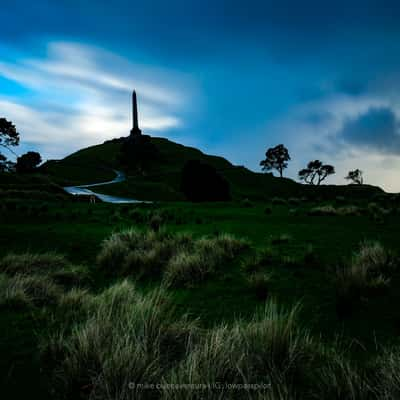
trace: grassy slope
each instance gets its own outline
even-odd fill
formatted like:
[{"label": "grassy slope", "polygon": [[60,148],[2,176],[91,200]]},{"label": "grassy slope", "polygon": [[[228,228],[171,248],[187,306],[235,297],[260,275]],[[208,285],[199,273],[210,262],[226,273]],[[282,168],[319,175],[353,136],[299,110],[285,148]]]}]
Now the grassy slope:
[{"label": "grassy slope", "polygon": [[[180,190],[181,171],[185,163],[189,160],[197,159],[213,166],[230,182],[234,198],[264,199],[276,196],[286,197],[313,196],[333,197],[340,195],[355,197],[367,197],[379,192],[379,188],[368,186],[359,187],[349,186],[324,186],[317,189],[299,184],[289,179],[281,179],[273,177],[269,174],[255,173],[243,167],[233,165],[222,157],[207,155],[196,149],[178,144],[163,138],[151,138],[161,157],[147,170],[145,175],[133,174],[128,175],[127,181],[110,186],[101,186],[95,189],[102,193],[151,200],[184,200],[183,196]],[[111,169],[122,169],[118,161],[118,155],[121,143],[118,139],[78,151],[60,161],[49,161],[42,168],[42,172],[49,174],[59,184],[79,184],[99,182],[112,179],[114,175]]]},{"label": "grassy slope", "polygon": [[[303,305],[301,316],[303,324],[328,341],[334,334],[342,334],[347,338],[359,341],[372,353],[376,350],[375,341],[381,344],[392,341],[397,337],[399,329],[399,314],[397,305],[400,300],[400,293],[397,289],[400,282],[398,274],[394,279],[389,292],[365,302],[350,318],[338,319],[335,308],[335,290],[328,267],[337,265],[343,258],[348,259],[361,240],[368,239],[379,240],[389,248],[398,249],[400,214],[387,216],[384,224],[374,223],[367,216],[329,217],[307,217],[307,208],[314,204],[305,204],[298,207],[299,215],[292,215],[289,210],[290,206],[272,206],[272,215],[264,214],[265,203],[258,203],[247,209],[237,203],[205,204],[178,203],[122,206],[99,204],[92,205],[67,201],[63,203],[49,203],[47,209],[39,213],[26,207],[40,207],[42,203],[27,204],[23,202],[16,211],[0,213],[2,228],[0,235],[0,256],[13,252],[35,252],[56,251],[67,255],[74,263],[83,264],[92,270],[102,240],[116,230],[134,226],[140,229],[146,228],[147,224],[133,222],[132,212],[138,212],[144,215],[159,210],[169,212],[176,217],[166,225],[168,230],[193,232],[195,236],[220,232],[229,232],[241,237],[248,237],[256,248],[269,247],[271,237],[286,233],[293,238],[287,243],[272,246],[276,251],[287,257],[300,257],[311,243],[321,262],[316,266],[291,266],[273,265],[266,268],[266,272],[274,272],[269,294],[281,304],[289,305],[301,301]],[[246,283],[246,274],[241,267],[242,257],[225,266],[222,273],[191,289],[180,289],[173,292],[174,301],[180,313],[188,312],[205,326],[211,326],[238,316],[247,318],[263,305]],[[27,312],[0,310],[0,351],[2,355],[0,371],[8,385],[14,383],[7,389],[17,398],[33,397],[39,390],[39,362],[36,358],[37,334],[48,331],[41,314],[31,314]],[[112,283],[93,271],[93,289],[97,290]]]}]

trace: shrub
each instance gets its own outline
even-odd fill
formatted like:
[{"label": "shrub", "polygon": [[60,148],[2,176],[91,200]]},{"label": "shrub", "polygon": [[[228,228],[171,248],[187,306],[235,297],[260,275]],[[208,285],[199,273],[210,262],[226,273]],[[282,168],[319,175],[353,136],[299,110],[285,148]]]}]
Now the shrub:
[{"label": "shrub", "polygon": [[271,275],[269,274],[257,272],[251,275],[248,279],[248,283],[250,287],[255,293],[258,299],[265,300],[267,297],[269,292],[269,288],[271,279]]},{"label": "shrub", "polygon": [[229,201],[231,198],[229,182],[212,166],[197,160],[189,160],[184,165],[181,176],[181,190],[189,201],[197,202],[212,201]]}]

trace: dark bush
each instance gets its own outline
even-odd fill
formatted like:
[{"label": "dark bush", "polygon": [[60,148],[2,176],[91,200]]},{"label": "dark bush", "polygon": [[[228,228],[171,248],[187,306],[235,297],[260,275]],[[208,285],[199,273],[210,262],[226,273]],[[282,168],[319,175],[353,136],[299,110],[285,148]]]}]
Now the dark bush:
[{"label": "dark bush", "polygon": [[231,200],[229,184],[221,175],[219,175],[215,168],[207,164],[205,164],[197,160],[191,160],[186,163],[182,171],[181,190],[185,195],[187,199],[194,202],[211,201],[226,201]]}]

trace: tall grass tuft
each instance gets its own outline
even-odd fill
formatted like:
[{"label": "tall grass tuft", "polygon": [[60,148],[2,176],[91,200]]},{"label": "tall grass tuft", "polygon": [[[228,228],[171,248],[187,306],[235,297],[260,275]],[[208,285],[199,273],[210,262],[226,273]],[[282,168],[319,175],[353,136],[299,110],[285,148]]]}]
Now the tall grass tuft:
[{"label": "tall grass tuft", "polygon": [[385,350],[377,361],[376,366],[377,373],[376,386],[377,398],[384,400],[400,399],[400,352],[398,347],[393,347],[395,348]]},{"label": "tall grass tuft", "polygon": [[148,399],[149,392],[129,387],[130,382],[160,382],[163,375],[172,368],[192,345],[195,335],[195,325],[182,318],[178,320],[174,319],[168,296],[161,288],[144,296],[138,293],[134,285],[126,280],[111,287],[96,297],[96,311],[82,323],[74,326],[70,334],[60,330],[42,345],[42,355],[50,370],[55,368],[56,372],[53,376],[53,384],[62,398],[79,398],[84,392],[88,398],[108,399]]},{"label": "tall grass tuft", "polygon": [[[298,329],[296,323],[297,308],[287,312],[278,308],[275,303],[268,303],[263,312],[249,322],[237,320],[232,326],[224,325],[214,328],[207,332],[204,337],[179,365],[164,378],[164,382],[177,384],[188,382],[195,385],[220,382],[220,388],[206,387],[202,390],[183,389],[178,392],[168,386],[164,389],[162,397],[166,399],[201,399],[206,398],[215,399],[232,398],[233,391],[223,385],[223,383],[242,385],[239,398],[267,398],[281,398],[279,394],[290,393],[292,398],[296,398],[296,390],[306,392],[311,384],[312,378],[316,378],[319,372],[314,366],[317,357],[314,344],[307,333]],[[255,391],[245,387],[245,385],[253,384],[264,385]],[[306,387],[294,387],[299,381]]]},{"label": "tall grass tuft", "polygon": [[17,307],[28,307],[34,305],[40,306],[49,305],[57,303],[62,293],[62,288],[49,279],[46,275],[42,276],[36,275],[31,276],[21,275],[9,276],[2,274],[0,281],[0,303],[2,306]]},{"label": "tall grass tuft", "polygon": [[119,233],[115,233],[108,239],[104,241],[98,259],[98,265],[109,273],[116,275],[157,278],[164,274],[165,281],[169,284],[178,286],[191,285],[203,279],[215,271],[218,265],[226,260],[233,258],[236,254],[248,246],[247,242],[227,234],[222,234],[212,238],[204,237],[196,240],[187,234],[171,234],[164,231],[156,232],[152,231],[140,232],[133,229]]},{"label": "tall grass tuft", "polygon": [[30,253],[16,254],[12,253],[7,255],[0,260],[0,271],[11,275],[20,274],[45,273],[46,272],[59,270],[68,266],[68,262],[64,256],[53,252],[46,252],[48,253],[36,254]]},{"label": "tall grass tuft", "polygon": [[338,304],[340,311],[345,312],[348,306],[351,310],[352,301],[358,301],[363,296],[367,296],[375,293],[385,288],[389,285],[391,272],[397,267],[398,261],[394,255],[377,242],[365,242],[360,245],[359,251],[353,257],[350,264],[338,269],[336,273],[336,280],[338,299]]}]

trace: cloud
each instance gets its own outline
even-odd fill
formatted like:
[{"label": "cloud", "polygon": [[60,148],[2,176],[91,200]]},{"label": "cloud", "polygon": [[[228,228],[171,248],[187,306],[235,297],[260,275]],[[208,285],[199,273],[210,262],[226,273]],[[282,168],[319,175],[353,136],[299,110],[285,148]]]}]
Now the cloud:
[{"label": "cloud", "polygon": [[191,83],[171,71],[135,64],[114,54],[98,48],[74,43],[54,42],[48,45],[48,50],[45,58],[18,59],[14,62],[0,62],[0,75],[30,90],[30,96],[15,98],[0,95],[0,109],[2,114],[16,124],[21,134],[22,141],[32,143],[44,152],[44,157],[54,157],[65,156],[71,151],[115,137],[128,136],[131,124],[130,103],[132,88],[137,89],[139,101],[139,115],[141,128],[148,133],[177,128],[183,125],[182,118],[175,114],[184,111],[188,90],[182,91],[182,84],[189,88]]},{"label": "cloud", "polygon": [[395,154],[400,155],[400,124],[395,113],[391,108],[387,107],[376,108],[372,107],[362,114],[355,118],[347,119],[344,123],[342,128],[337,136],[337,138],[353,146],[359,147],[376,152],[387,154]]}]

